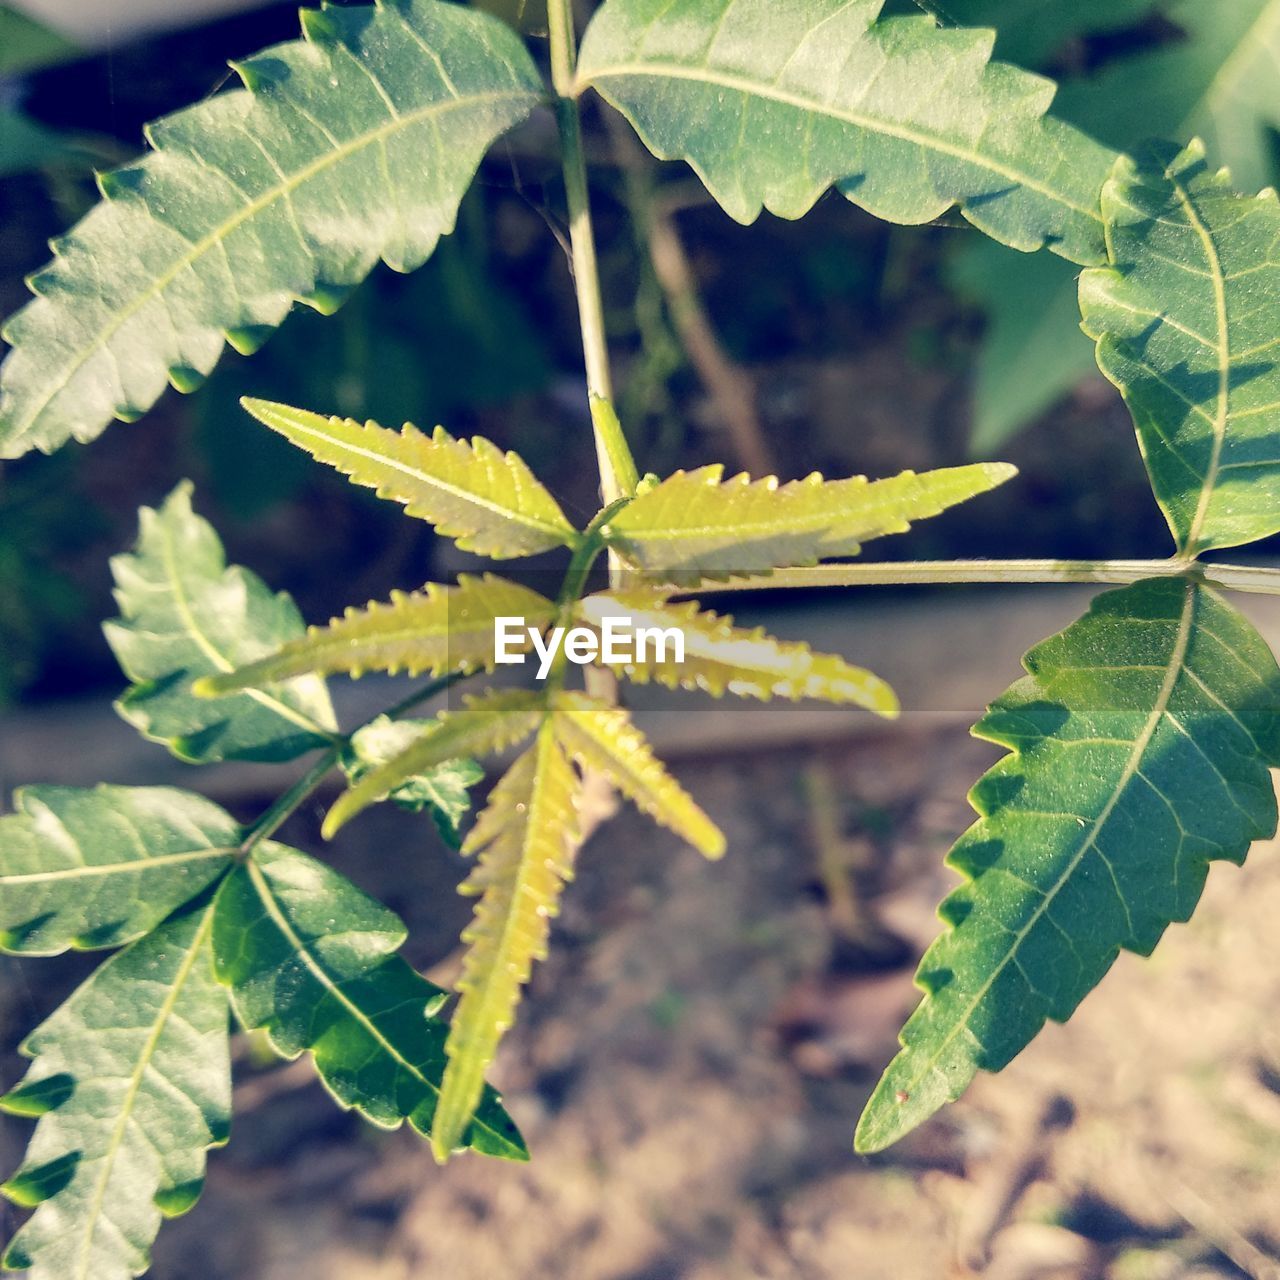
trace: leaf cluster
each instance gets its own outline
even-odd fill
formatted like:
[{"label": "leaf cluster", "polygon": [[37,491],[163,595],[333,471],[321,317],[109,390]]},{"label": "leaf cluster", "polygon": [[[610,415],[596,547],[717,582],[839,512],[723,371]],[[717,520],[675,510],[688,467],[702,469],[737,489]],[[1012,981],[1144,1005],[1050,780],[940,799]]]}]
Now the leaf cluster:
[{"label": "leaf cluster", "polygon": [[[486,570],[358,606],[319,627],[225,555],[183,485],[143,520],[136,550],[113,561],[120,615],[106,630],[130,684],[118,709],[140,731],[186,761],[316,759],[295,787],[248,828],[192,793],[150,788],[28,788],[0,827],[0,947],[21,954],[120,948],[25,1044],[33,1066],[0,1106],[39,1120],[28,1157],[4,1191],[35,1212],[8,1247],[7,1264],[48,1278],[137,1275],[162,1215],[186,1210],[198,1195],[207,1151],[228,1137],[228,1016],[291,1058],[308,1051],[335,1100],[383,1126],[410,1122],[443,1160],[462,1148],[522,1160],[526,1147],[485,1078],[549,932],[590,826],[582,798],[596,773],[709,859],[725,853],[724,834],[661,763],[625,710],[572,684],[563,650],[541,684],[468,693],[424,720],[407,713],[454,683],[495,671],[497,620],[518,616],[535,636],[620,619],[680,635],[685,660],[663,650],[597,660],[624,681],[760,699],[816,698],[894,717],[899,702],[881,678],[841,657],[740,627],[693,597],[780,582],[993,489],[1014,472],[993,462],[875,480],[728,476],[719,465],[639,479],[613,408],[599,396],[591,404],[610,501],[579,528],[519,456],[493,444],[245,400],[261,424],[471,552],[501,561],[558,553],[568,564],[555,596]],[[1144,953],[1193,909],[1212,860],[1238,861],[1277,825],[1268,767],[1280,764],[1280,671],[1262,639],[1206,582],[1201,554],[1280,533],[1279,206],[1273,193],[1240,196],[1198,143],[1141,147],[1051,116],[1052,83],[992,57],[995,34],[885,10],[880,0],[605,0],[566,71],[562,0],[549,6],[562,137],[576,139],[575,97],[594,89],[626,116],[655,155],[687,161],[730,217],[801,216],[829,188],[882,218],[914,225],[955,210],[999,244],[1084,267],[1077,299],[1102,370],[1123,392],[1176,555],[1026,656],[1027,676],[993,704],[975,732],[1009,751],[970,796],[979,818],[950,856],[964,883],[941,907],[945,928],[917,976],[924,997],[857,1131],[860,1150],[884,1148],[960,1092],[978,1069],[1000,1069],[1051,1018],[1066,1018],[1124,948]],[[146,158],[100,179],[104,199],[31,281],[34,298],[4,330],[14,348],[0,370],[0,457],[89,438],[207,376],[226,342],[251,353],[298,301],[329,311],[380,261],[409,271],[433,252],[488,146],[548,96],[517,34],[489,15],[433,0],[304,11],[304,37],[239,64],[242,86],[154,125]],[[404,925],[331,869],[274,839],[283,821],[337,768],[345,779],[322,834],[384,799],[431,816],[472,862],[461,891],[476,900],[455,1004],[399,957]],[[325,678],[373,671],[432,679],[400,706],[346,733],[336,724]],[[1024,56],[1149,6],[1082,4],[1057,27],[1022,27]],[[951,0],[940,16],[1004,14],[1006,47],[1016,49],[1020,7]],[[474,823],[462,831],[484,756],[501,771]],[[1254,43],[1231,75],[1255,79]],[[610,581],[593,591],[591,571],[606,556]],[[1233,0],[1232,19],[1272,14]]]}]

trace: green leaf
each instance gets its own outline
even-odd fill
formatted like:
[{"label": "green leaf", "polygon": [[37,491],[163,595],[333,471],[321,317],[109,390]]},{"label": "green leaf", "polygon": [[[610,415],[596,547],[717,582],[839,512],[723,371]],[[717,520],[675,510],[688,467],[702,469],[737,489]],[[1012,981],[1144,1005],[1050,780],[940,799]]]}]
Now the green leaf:
[{"label": "green leaf", "polygon": [[196,896],[229,868],[243,835],[229,814],[199,796],[172,789],[101,786],[91,789],[39,786],[21,789],[15,797],[19,812],[0,819],[0,949],[12,953],[52,955],[70,948],[93,949],[120,946],[151,931],[175,909]]},{"label": "green leaf", "polygon": [[494,1058],[500,1038],[512,1023],[523,984],[528,981],[533,962],[546,956],[550,928],[564,883],[572,878],[574,857],[580,840],[578,813],[581,784],[547,721],[536,740],[495,786],[488,803],[464,844],[464,852],[479,855],[479,861],[461,891],[480,896],[474,919],[462,936],[469,946],[458,986],[461,997],[452,1019],[446,1050],[448,1058],[433,1137],[434,1155],[443,1162],[456,1147],[482,1095],[484,1073]]},{"label": "green leaf", "polygon": [[255,350],[298,300],[331,311],[380,259],[402,272],[420,266],[454,222],[459,202],[492,140],[528,115],[543,93],[536,69],[516,34],[490,16],[434,0],[386,0],[377,7],[303,10],[304,40],[277,46],[234,66],[246,89],[219,94],[150,127],[151,154],[99,180],[105,199],[72,232],[54,244],[55,260],[30,280],[37,298],[9,322],[3,336],[15,347],[0,372],[0,458],[94,438],[115,418],[132,421],[148,410],[170,383],[189,392],[210,373],[228,337],[241,352]]},{"label": "green leaf", "polygon": [[[265,1028],[276,1051],[291,1059],[310,1049],[319,1075],[338,1102],[384,1128],[396,1128],[406,1119],[418,1133],[431,1136],[443,1066],[446,1025],[432,1016],[446,995],[395,954],[406,936],[402,921],[339,875],[302,853],[269,843],[233,871],[219,891],[214,914],[213,943],[217,976],[230,988],[232,1004],[246,1029]],[[458,1143],[503,1158],[527,1159],[527,1148],[494,1092],[486,1089],[470,1130],[457,1135]]]},{"label": "green leaf", "polygon": [[431,437],[407,423],[399,433],[375,424],[331,417],[248,398],[243,406],[263,423],[321,461],[337,468],[356,484],[375,489],[380,497],[405,504],[408,514],[432,522],[440,534],[454,538],[462,549],[500,559],[532,555],[576,542],[577,535],[550,494],[515,453],[503,451],[487,439],[457,440],[439,426]]},{"label": "green leaf", "polygon": [[916,0],[919,5],[949,25],[965,27],[993,27],[997,31],[996,52],[999,57],[1026,67],[1038,67],[1075,37],[1122,29],[1139,21],[1156,7],[1158,0],[1061,0]]},{"label": "green leaf", "polygon": [[227,567],[222,546],[212,527],[192,511],[190,483],[182,483],[157,511],[143,507],[137,551],[111,560],[121,618],[104,624],[107,639],[132,685],[117,704],[120,714],[148,738],[165,744],[181,759],[198,763],[224,759],[285,760],[334,741],[335,719],[324,682],[308,676],[275,688],[250,690],[235,698],[212,703],[192,695],[191,684],[200,677],[233,670],[304,634],[302,618],[287,595],[271,593],[258,577],[238,566]]},{"label": "green leaf", "polygon": [[522,740],[535,730],[547,711],[542,692],[520,691],[491,691],[483,695],[465,698],[460,709],[443,713],[430,732],[425,733],[390,760],[367,773],[334,803],[323,824],[324,838],[331,838],[340,827],[365,808],[391,794],[406,782],[441,764],[462,758],[488,755]]},{"label": "green leaf", "polygon": [[971,223],[1002,242],[1027,251],[1047,246],[1073,261],[1092,264],[1105,258],[1098,195],[1114,154],[1046,113],[1054,94],[1052,83],[1007,65],[988,62],[993,39],[989,32],[941,30],[925,15],[879,18],[882,0],[606,0],[584,38],[579,74],[581,86],[594,86],[630,119],[649,148],[660,157],[687,159],[731,217],[749,223],[763,207],[782,217],[800,218],[830,184],[878,218],[909,224],[928,222],[956,206]]},{"label": "green leaf", "polygon": [[948,862],[969,880],[943,903],[940,914],[950,927],[926,953],[916,980],[926,997],[901,1034],[904,1048],[887,1070],[858,1126],[857,1148],[869,1152],[887,1147],[965,1089],[977,1069],[999,1071],[1035,1036],[1047,1018],[1064,1022],[1109,969],[1121,948],[1148,955],[1170,922],[1188,920],[1198,900],[1212,859],[1242,862],[1251,842],[1275,833],[1277,804],[1267,766],[1280,764],[1280,672],[1266,644],[1249,623],[1213,593],[1191,582],[1164,578],[1103,594],[1083,620],[1032,650],[1024,661],[1029,675],[1000,698],[975,728],[975,735],[1012,751],[975,786],[970,799],[981,818],[959,841]]},{"label": "green leaf", "polygon": [[0,177],[45,168],[53,161],[70,154],[72,150],[63,137],[26,116],[22,111],[0,107]]},{"label": "green leaf", "polygon": [[1208,171],[1201,145],[1194,143],[1181,152],[1163,145],[1138,162],[1122,158],[1103,192],[1113,267],[1085,272],[1079,289],[1086,332],[1098,340],[1098,365],[1123,394],[1134,417],[1152,485],[1182,554],[1250,543],[1280,530],[1280,220],[1280,203],[1272,190],[1251,198],[1233,193],[1227,175]]},{"label": "green leaf", "polygon": [[[1206,140],[1211,161],[1228,165],[1238,188],[1252,192],[1276,180],[1277,172],[1272,136],[1280,125],[1280,0],[1224,0],[1207,6],[1200,0],[1182,0],[1167,11],[1185,34],[1154,49],[1110,62],[1099,74],[1065,81],[1054,104],[1055,114],[1109,145],[1128,150],[1156,135],[1186,141],[1199,134]],[[987,240],[967,247],[957,263],[960,285],[986,305],[990,328],[979,360],[974,413],[974,450],[989,453],[1097,369],[1094,353],[1079,327],[1077,272],[1059,261],[1013,253]],[[1093,3],[1058,4],[1056,0],[948,0],[947,9],[959,21],[991,21],[1021,41],[1033,42],[1076,17],[1099,30]],[[1115,0],[1102,0],[1121,17],[1126,6]],[[1002,14],[1010,9],[1009,28]]]},{"label": "green leaf", "polygon": [[819,559],[857,555],[866,540],[908,530],[912,521],[927,518],[998,486],[1017,474],[1014,467],[1000,463],[985,463],[918,474],[910,471],[874,483],[860,476],[830,482],[815,472],[804,479],[781,484],[773,477],[753,482],[741,474],[724,481],[720,464],[675,473],[635,498],[607,523],[604,532],[609,545],[646,574],[670,581],[766,572],[770,569],[815,564]]},{"label": "green leaf", "polygon": [[[444,841],[456,849],[460,847],[460,827],[472,804],[470,789],[483,779],[484,771],[475,760],[454,758],[406,779],[388,797],[400,807],[413,812],[429,811]],[[357,731],[344,757],[343,767],[353,785],[369,772],[386,764],[406,751],[437,727],[438,720],[395,720],[382,715]]]},{"label": "green leaf", "polygon": [[[199,697],[215,697],[309,673],[344,672],[356,678],[371,670],[418,675],[425,673],[492,671],[495,665],[495,619],[503,616],[524,618],[526,627],[542,627],[550,624],[557,610],[551,601],[520,585],[490,574],[479,577],[463,574],[455,587],[431,583],[420,593],[395,592],[388,603],[372,603],[362,609],[350,608],[326,627],[310,627],[305,635],[265,658],[222,675],[201,679],[194,690]],[[533,644],[526,634],[521,643],[526,650]]]},{"label": "green leaf", "polygon": [[553,704],[553,730],[562,749],[585,769],[602,772],[644,812],[682,837],[707,857],[716,860],[725,853],[726,841],[721,831],[667,771],[626,711],[572,691],[557,695]]},{"label": "green leaf", "polygon": [[17,1205],[39,1207],[10,1243],[2,1261],[6,1268],[25,1271],[32,1280],[125,1280],[143,1272],[162,1218],[184,1213],[195,1203],[202,1187],[207,1149],[227,1141],[231,1106],[227,996],[213,976],[210,940],[212,909],[208,903],[169,922],[103,964],[25,1041],[22,1052],[35,1060],[24,1080],[0,1102],[0,1110],[40,1118],[23,1164],[2,1189]]},{"label": "green leaf", "polygon": [[[661,589],[636,589],[589,595],[577,606],[580,619],[600,629],[606,619],[625,620],[633,638],[622,660],[601,662],[638,684],[656,682],[673,689],[702,690],[718,697],[727,692],[763,700],[812,698],[839,704],[856,704],[889,719],[899,715],[899,701],[891,688],[879,677],[836,656],[814,653],[806,643],[779,641],[760,628],[749,630],[734,627],[731,619],[700,608],[696,602],[671,603]],[[681,661],[674,638],[646,639],[643,654],[639,652],[640,632],[678,632],[684,644]],[[600,651],[605,654],[603,635]]]}]

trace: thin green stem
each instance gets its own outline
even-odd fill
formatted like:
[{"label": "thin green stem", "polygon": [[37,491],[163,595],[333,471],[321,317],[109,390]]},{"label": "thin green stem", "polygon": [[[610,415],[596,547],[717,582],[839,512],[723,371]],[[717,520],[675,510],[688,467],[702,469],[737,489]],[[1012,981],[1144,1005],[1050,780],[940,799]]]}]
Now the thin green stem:
[{"label": "thin green stem", "polygon": [[1094,583],[1123,585],[1154,577],[1191,577],[1213,587],[1280,596],[1280,568],[1210,564],[1185,559],[1096,561],[1046,560],[971,560],[834,564],[778,570],[766,574],[722,581],[706,579],[692,586],[681,585],[677,594],[804,588],[835,588],[876,585],[952,584]]},{"label": "thin green stem", "polygon": [[[576,39],[570,0],[547,0],[553,86],[557,95],[556,110],[561,142],[575,288],[578,304],[589,395],[612,404],[613,398],[597,255],[589,202],[580,115],[577,99],[573,96],[576,61]],[[637,473],[629,448],[619,430],[616,440],[606,439],[593,412],[593,423],[603,499],[606,504],[634,491]]]}]

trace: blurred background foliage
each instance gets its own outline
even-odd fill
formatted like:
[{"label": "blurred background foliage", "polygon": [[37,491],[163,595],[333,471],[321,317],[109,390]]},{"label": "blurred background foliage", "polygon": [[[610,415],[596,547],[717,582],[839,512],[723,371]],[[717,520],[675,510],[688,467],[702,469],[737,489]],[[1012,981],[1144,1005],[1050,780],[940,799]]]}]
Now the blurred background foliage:
[{"label": "blurred background foliage", "polygon": [[[783,473],[880,474],[1000,454],[1023,468],[1019,485],[925,527],[885,555],[1162,555],[1167,549],[1122,405],[1094,371],[1091,344],[1079,333],[1072,267],[1048,255],[1020,256],[955,227],[889,228],[830,195],[803,222],[738,227],[713,208],[688,170],[654,164],[592,107],[587,130],[622,415],[647,470],[714,461]],[[189,398],[170,395],[142,425],[116,427],[96,444],[0,469],[0,701],[80,692],[116,678],[97,625],[110,611],[106,557],[129,543],[138,503],[155,501],[188,474],[234,557],[295,592],[309,618],[320,619],[363,592],[380,595],[458,566],[428,530],[323,471],[242,414],[235,401],[247,392],[341,414],[483,433],[522,451],[576,514],[593,509],[593,484],[552,120],[543,113],[494,149],[461,213],[458,228],[421,272],[406,278],[382,269],[330,320],[302,308],[251,362],[229,355],[204,389]],[[1202,134],[1247,190],[1274,180],[1280,119],[1280,4],[1265,0],[974,0],[889,0],[888,8],[968,24],[1000,24],[999,53],[1062,80],[1059,111],[1118,147],[1149,133]],[[84,213],[96,198],[91,171],[122,162],[140,148],[142,124],[231,84],[226,61],[297,34],[296,7],[286,2],[104,48],[85,49],[0,3],[0,313],[11,314],[27,297],[21,279],[47,259],[47,240]],[[546,8],[536,0],[474,0],[541,43]]]}]

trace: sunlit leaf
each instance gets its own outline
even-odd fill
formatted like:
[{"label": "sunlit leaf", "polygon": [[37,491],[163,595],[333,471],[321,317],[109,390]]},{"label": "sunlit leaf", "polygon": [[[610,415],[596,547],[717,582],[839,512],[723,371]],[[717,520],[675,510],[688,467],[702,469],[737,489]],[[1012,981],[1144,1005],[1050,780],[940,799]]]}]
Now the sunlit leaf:
[{"label": "sunlit leaf", "polygon": [[[409,778],[393,790],[388,798],[402,808],[415,812],[429,811],[442,837],[452,847],[459,848],[461,823],[472,808],[470,789],[484,777],[484,771],[476,761],[469,759],[454,759],[435,766]],[[435,729],[436,720],[395,720],[383,715],[354,733],[343,763],[349,779],[353,784],[370,771],[387,764]]]},{"label": "sunlit leaf", "polygon": [[48,956],[70,948],[89,949],[118,946],[144,935],[230,868],[243,834],[229,814],[199,796],[172,789],[101,786],[91,789],[34,785],[17,792],[18,813],[0,819],[0,950]]},{"label": "sunlit leaf", "polygon": [[555,501],[519,457],[478,436],[469,441],[453,438],[440,426],[430,436],[407,424],[398,432],[370,423],[320,415],[252,399],[243,404],[257,419],[321,461],[337,468],[356,484],[375,489],[379,496],[404,504],[408,514],[431,522],[440,534],[454,538],[463,549],[500,559],[531,555],[575,542],[576,534]]},{"label": "sunlit leaf", "polygon": [[227,1141],[231,1107],[227,994],[214,978],[210,940],[212,910],[208,904],[178,917],[107,961],[25,1040],[22,1051],[35,1061],[23,1081],[0,1101],[0,1110],[40,1118],[22,1166],[1,1188],[12,1201],[37,1211],[9,1243],[2,1264],[38,1280],[127,1280],[143,1272],[162,1218],[187,1212],[201,1193],[207,1149]]},{"label": "sunlit leaf", "polygon": [[[446,1025],[433,1016],[446,994],[418,974],[396,954],[406,934],[401,920],[342,877],[304,854],[276,845],[264,845],[230,875],[219,891],[215,909],[213,940],[217,975],[229,988],[236,1013],[247,1028],[265,1028],[275,1049],[290,1059],[310,1050],[319,1075],[336,1099],[381,1127],[394,1128],[406,1119],[422,1135],[431,1135],[443,1069]],[[528,1158],[522,1139],[494,1092],[480,1084],[474,1124],[455,1135],[455,1144],[511,1159]]]},{"label": "sunlit leaf", "polygon": [[190,484],[180,484],[158,510],[142,508],[138,549],[111,560],[121,618],[105,623],[106,638],[132,684],[116,707],[146,737],[167,744],[177,757],[195,762],[238,758],[260,760],[286,760],[333,740],[336,720],[323,681],[308,676],[213,703],[192,695],[191,684],[202,676],[229,672],[304,634],[303,620],[289,596],[272,593],[256,575],[238,566],[227,566],[222,545],[211,525],[192,512]]},{"label": "sunlit leaf", "polygon": [[[461,575],[456,586],[429,584],[421,593],[394,592],[389,602],[349,609],[326,627],[315,627],[270,656],[226,674],[202,679],[195,690],[202,697],[215,697],[309,673],[343,672],[356,678],[371,670],[413,675],[492,670],[495,664],[495,618],[519,617],[527,627],[543,628],[554,618],[555,605],[537,593],[504,579],[486,573],[482,576]],[[511,649],[525,651],[533,644],[526,634]]]},{"label": "sunlit leaf", "polygon": [[1227,175],[1208,170],[1201,145],[1195,142],[1179,153],[1172,145],[1155,148],[1138,161],[1121,160],[1103,195],[1113,266],[1084,273],[1080,296],[1086,331],[1098,341],[1098,364],[1123,394],[1134,417],[1152,485],[1181,553],[1246,544],[1280,531],[1280,204],[1273,190],[1251,198],[1234,193]]},{"label": "sunlit leaf", "polygon": [[462,936],[468,947],[458,988],[462,996],[452,1018],[446,1050],[448,1059],[432,1143],[437,1159],[444,1160],[457,1147],[482,1093],[484,1074],[495,1055],[500,1038],[513,1021],[515,1008],[534,961],[545,958],[550,929],[564,883],[571,878],[579,837],[578,808],[581,784],[548,723],[542,727],[536,740],[501,779],[464,844],[464,852],[480,856],[462,891],[479,896],[474,919]]},{"label": "sunlit leaf", "polygon": [[304,39],[272,48],[234,66],[246,88],[222,93],[150,126],[148,155],[99,179],[104,199],[75,229],[54,243],[55,260],[30,280],[36,299],[9,321],[3,335],[15,348],[0,370],[0,458],[94,438],[115,418],[132,421],[148,410],[169,384],[189,392],[210,373],[228,339],[243,353],[257,349],[298,300],[331,311],[380,259],[402,272],[420,266],[454,222],[459,202],[491,142],[530,113],[543,94],[540,78],[519,37],[494,17],[435,0],[387,0],[377,6],[302,11]]},{"label": "sunlit leaf", "polygon": [[775,568],[812,564],[823,558],[856,556],[865,540],[907,531],[913,521],[929,517],[994,488],[1016,475],[1016,469],[1003,463],[987,463],[916,474],[912,471],[874,482],[860,476],[828,481],[817,474],[781,485],[773,476],[753,482],[742,473],[725,481],[720,464],[675,473],[638,496],[608,523],[605,532],[610,545],[648,575],[673,579],[759,573]]},{"label": "sunlit leaf", "polygon": [[725,836],[665,768],[626,711],[573,692],[559,694],[553,704],[553,728],[560,745],[569,756],[577,760],[584,769],[600,771],[644,812],[681,836],[708,858],[719,858],[725,851]]},{"label": "sunlit leaf", "polygon": [[406,782],[441,764],[461,758],[491,754],[522,740],[535,730],[546,713],[545,698],[542,692],[506,691],[465,698],[460,709],[443,712],[433,727],[380,767],[373,768],[340,797],[326,817],[323,829],[326,838],[330,838],[340,827],[365,808],[391,794]]},{"label": "sunlit leaf", "polygon": [[[592,595],[580,602],[579,617],[600,629],[608,618],[632,636],[624,644],[626,656],[617,661],[608,661],[603,634],[601,640],[602,662],[632,681],[705,691],[719,697],[726,693],[766,700],[776,697],[791,699],[809,698],[858,705],[885,717],[895,718],[900,708],[894,691],[879,677],[836,656],[814,653],[804,642],[780,642],[760,628],[750,630],[734,627],[731,619],[700,608],[696,602],[672,603],[661,590],[639,588]],[[674,632],[684,639],[682,661]]]},{"label": "sunlit leaf", "polygon": [[974,733],[1011,751],[970,793],[980,817],[954,848],[948,862],[969,881],[945,900],[940,913],[949,928],[926,953],[916,980],[926,996],[902,1032],[903,1049],[887,1070],[859,1123],[857,1146],[867,1152],[888,1146],[964,1090],[978,1069],[999,1071],[1036,1035],[1048,1017],[1063,1022],[1109,969],[1121,948],[1148,955],[1171,922],[1188,920],[1199,898],[1212,860],[1243,861],[1251,842],[1276,832],[1276,802],[1268,767],[1280,764],[1280,672],[1266,644],[1249,623],[1213,593],[1188,581],[1162,578],[1101,595],[1085,618],[1032,650],[1024,662],[1030,674],[995,702]]},{"label": "sunlit leaf", "polygon": [[929,222],[956,206],[968,220],[1003,243],[1028,251],[1047,246],[1074,262],[1097,263],[1105,257],[1098,194],[1114,155],[1082,133],[1046,115],[1055,91],[1052,83],[1007,65],[988,62],[994,38],[990,32],[940,29],[928,15],[880,17],[883,0],[605,0],[583,40],[579,77],[625,113],[651,150],[662,158],[688,160],[729,215],[748,223],[764,208],[782,217],[800,218],[830,185],[881,219],[910,224]]}]

